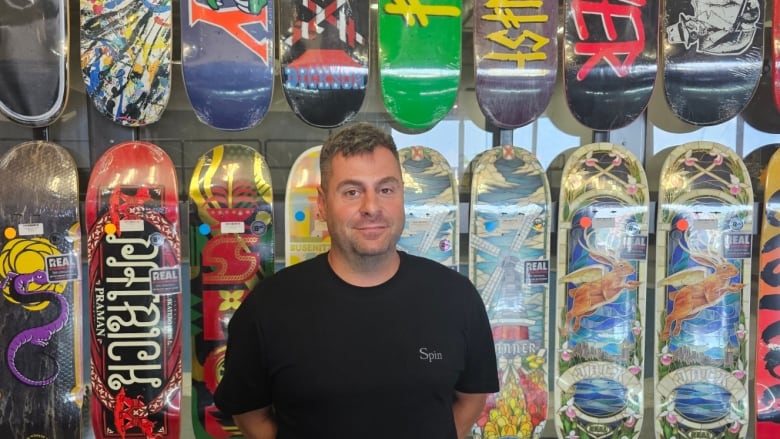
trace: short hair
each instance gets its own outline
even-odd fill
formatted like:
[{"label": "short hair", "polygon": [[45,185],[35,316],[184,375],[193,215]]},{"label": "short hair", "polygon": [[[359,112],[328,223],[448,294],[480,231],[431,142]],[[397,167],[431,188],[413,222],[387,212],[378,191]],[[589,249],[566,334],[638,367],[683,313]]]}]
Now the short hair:
[{"label": "short hair", "polygon": [[324,190],[327,181],[332,173],[332,161],[335,156],[339,155],[347,157],[373,152],[377,148],[386,148],[392,153],[396,160],[400,163],[397,147],[391,135],[370,123],[360,122],[340,130],[325,141],[321,150],[319,161],[320,166],[321,184]]}]

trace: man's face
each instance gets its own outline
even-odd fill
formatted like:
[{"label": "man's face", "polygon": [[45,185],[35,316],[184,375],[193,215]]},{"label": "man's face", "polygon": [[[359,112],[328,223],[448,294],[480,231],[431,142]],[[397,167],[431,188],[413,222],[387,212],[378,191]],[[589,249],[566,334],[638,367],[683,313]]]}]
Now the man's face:
[{"label": "man's face", "polygon": [[331,239],[332,250],[348,258],[357,256],[362,257],[389,255],[394,252],[404,224],[404,203],[402,178],[399,165],[391,151],[383,147],[377,147],[373,152],[355,155],[347,158],[341,155],[333,156],[330,177],[325,189],[321,189],[318,199],[320,213],[327,223]]}]

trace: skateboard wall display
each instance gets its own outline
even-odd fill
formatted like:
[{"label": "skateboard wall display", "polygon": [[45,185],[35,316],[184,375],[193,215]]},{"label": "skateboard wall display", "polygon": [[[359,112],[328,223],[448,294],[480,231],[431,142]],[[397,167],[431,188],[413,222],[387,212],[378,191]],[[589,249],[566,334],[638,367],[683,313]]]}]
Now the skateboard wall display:
[{"label": "skateboard wall display", "polygon": [[404,0],[378,0],[378,63],[382,96],[386,110],[397,123],[409,130],[428,130],[449,113],[456,99],[460,81],[462,41],[461,0],[426,0],[409,2]]},{"label": "skateboard wall display", "polygon": [[558,438],[579,437],[639,438],[643,419],[643,375],[645,334],[644,323],[649,217],[649,198],[646,176],[641,164],[633,154],[623,147],[607,143],[597,143],[579,147],[566,161],[561,182],[558,219],[558,286],[557,291],[558,315],[555,336],[555,364],[554,417]]},{"label": "skateboard wall display", "polygon": [[84,383],[82,329],[82,301],[80,275],[81,257],[77,168],[73,159],[64,148],[52,143],[35,141],[18,144],[0,158],[0,180],[7,183],[0,185],[0,220],[3,233],[0,239],[0,311],[3,317],[0,321],[0,438],[80,438],[82,406],[86,389]]},{"label": "skateboard wall display", "polygon": [[290,0],[280,2],[281,18],[281,78],[286,98],[293,112],[305,122],[315,127],[328,128],[340,126],[354,117],[360,109],[364,101],[369,75],[369,2],[364,0]]},{"label": "skateboard wall display", "polygon": [[457,270],[459,262],[459,244],[458,187],[454,173],[445,157],[432,148],[421,146],[412,146],[398,150],[404,184],[405,224],[397,245],[398,249],[414,255],[425,257]]},{"label": "skateboard wall display", "polygon": [[472,178],[469,253],[469,277],[483,298],[494,335],[500,386],[499,392],[489,396],[485,407],[473,430],[473,438],[480,439],[504,437],[539,438],[548,416],[547,353],[550,235],[551,218],[549,185],[544,170],[532,153],[518,147],[500,146],[481,153],[475,164]]},{"label": "skateboard wall display", "polygon": [[177,183],[174,165],[162,149],[150,143],[134,141],[115,145],[101,155],[92,168],[85,199],[85,217],[87,226],[88,278],[90,305],[90,341],[91,415],[95,438],[115,438],[174,439],[179,437],[182,372],[182,284],[180,268],[181,256]]},{"label": "skateboard wall display", "polygon": [[270,171],[264,159],[258,152],[248,146],[237,144],[223,144],[215,147],[200,157],[194,169],[189,188],[189,196],[194,208],[190,215],[191,265],[190,277],[192,349],[192,419],[195,436],[199,439],[241,436],[230,415],[223,414],[214,406],[213,395],[221,378],[227,341],[227,324],[240,303],[259,281],[273,273],[274,267],[274,230]]},{"label": "skateboard wall display", "polygon": [[181,0],[181,29],[182,51],[181,57],[183,78],[189,100],[199,120],[213,128],[230,131],[246,130],[258,124],[265,116],[271,104],[274,68],[274,0],[229,0],[225,1],[205,0]]},{"label": "skateboard wall display", "polygon": [[588,128],[604,131],[624,127],[636,119],[647,108],[654,86],[657,68],[659,0],[602,2],[583,0],[566,0],[565,11],[563,63],[565,96],[570,110],[576,119]]},{"label": "skateboard wall display", "polygon": [[663,78],[666,99],[673,114],[683,121],[693,125],[714,125],[735,117],[749,102],[762,74],[763,58],[763,41],[764,3],[759,0],[717,0],[713,1],[697,0],[666,1],[663,15]]},{"label": "skateboard wall display", "polygon": [[752,237],[753,194],[749,176],[741,159],[732,151],[720,144],[709,142],[693,142],[674,148],[661,169],[656,242],[656,281],[655,408],[655,431],[658,438],[700,437],[745,438],[750,418],[747,383],[749,370],[748,347],[751,327],[749,310]]},{"label": "skateboard wall display", "polygon": [[16,123],[32,127],[43,127],[52,124],[62,113],[66,105],[68,93],[68,39],[69,35],[68,4],[66,0],[46,0],[38,2],[18,2],[10,1],[0,3],[0,79],[0,113]]},{"label": "skateboard wall display", "polygon": [[761,242],[759,262],[758,303],[757,320],[755,382],[756,414],[756,436],[760,438],[780,437],[780,271],[777,266],[780,261],[780,155],[775,151],[768,162],[762,202],[764,215],[762,219],[760,236]]},{"label": "skateboard wall display", "polygon": [[153,2],[145,0],[118,0],[105,2],[101,0],[80,0],[80,27],[81,70],[87,94],[96,110],[118,124],[131,127],[144,126],[158,121],[165,109],[170,94],[172,38],[172,2],[168,0]]},{"label": "skateboard wall display", "polygon": [[330,249],[330,237],[325,220],[319,216],[317,201],[320,182],[319,157],[322,146],[318,145],[310,148],[301,153],[292,166],[288,177],[285,196],[285,265],[289,266],[311,258]]},{"label": "skateboard wall display", "polygon": [[508,2],[502,3],[489,0],[474,1],[474,54],[476,98],[481,110],[492,125],[504,129],[513,129],[531,123],[544,112],[551,98],[556,78],[558,57],[557,50],[558,0],[544,0],[537,2]]}]

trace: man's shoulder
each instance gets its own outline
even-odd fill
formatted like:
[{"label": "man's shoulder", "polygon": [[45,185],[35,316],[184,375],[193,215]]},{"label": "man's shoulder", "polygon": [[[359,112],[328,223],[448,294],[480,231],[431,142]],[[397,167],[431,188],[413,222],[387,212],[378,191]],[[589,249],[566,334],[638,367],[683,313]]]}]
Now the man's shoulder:
[{"label": "man's shoulder", "polygon": [[325,255],[323,254],[281,269],[275,273],[267,277],[257,284],[252,293],[256,300],[267,300],[282,297],[286,298],[294,295],[293,293],[305,291],[307,285],[316,284],[327,262]]}]

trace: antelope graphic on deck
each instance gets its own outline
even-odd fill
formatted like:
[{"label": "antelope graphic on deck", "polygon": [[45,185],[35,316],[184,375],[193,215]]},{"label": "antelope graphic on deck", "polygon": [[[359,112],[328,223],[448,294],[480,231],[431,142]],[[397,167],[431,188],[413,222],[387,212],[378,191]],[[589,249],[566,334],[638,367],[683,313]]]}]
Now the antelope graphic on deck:
[{"label": "antelope graphic on deck", "polygon": [[701,311],[714,305],[722,299],[726,294],[738,292],[744,287],[744,283],[734,283],[730,280],[739,273],[738,268],[721,256],[714,253],[712,245],[706,245],[706,252],[698,248],[691,248],[690,241],[690,234],[686,231],[684,237],[680,242],[680,247],[690,255],[690,259],[701,265],[682,270],[659,281],[661,287],[672,286],[678,289],[668,295],[668,299],[674,301],[666,317],[663,331],[660,338],[665,341],[669,339],[670,335],[678,336],[682,328],[682,322],[696,317]]},{"label": "antelope graphic on deck", "polygon": [[618,250],[612,246],[607,246],[602,250],[598,250],[590,242],[593,232],[580,234],[579,241],[583,249],[587,250],[590,257],[598,263],[578,269],[562,277],[561,282],[580,284],[568,291],[568,296],[572,298],[572,304],[566,315],[565,324],[561,330],[564,335],[568,333],[569,328],[575,332],[579,330],[582,318],[589,316],[604,305],[614,302],[623,291],[637,288],[641,282],[634,280],[628,282],[627,277],[635,273],[635,269],[631,263],[618,257]]}]

